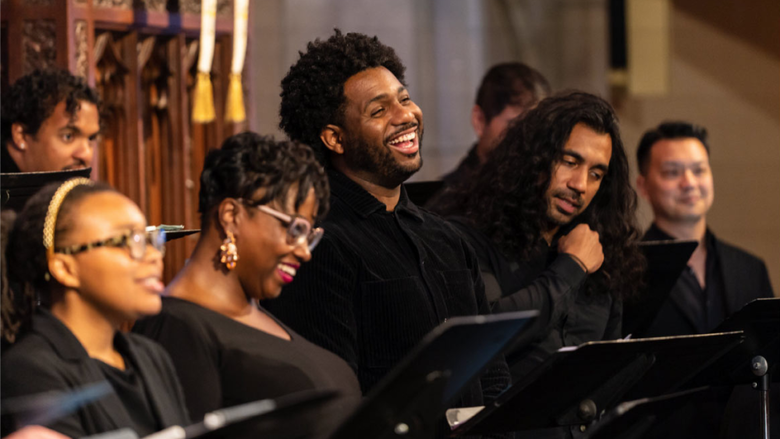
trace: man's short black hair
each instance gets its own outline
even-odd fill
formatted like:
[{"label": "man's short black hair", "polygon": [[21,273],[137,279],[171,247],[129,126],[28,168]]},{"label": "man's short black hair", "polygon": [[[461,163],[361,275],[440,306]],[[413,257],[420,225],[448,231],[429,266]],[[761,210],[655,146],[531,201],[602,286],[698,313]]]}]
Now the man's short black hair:
[{"label": "man's short black hair", "polygon": [[26,134],[35,136],[43,123],[53,114],[54,109],[60,102],[65,101],[67,114],[73,117],[80,107],[80,102],[84,101],[94,104],[100,109],[100,99],[98,93],[87,84],[85,80],[61,69],[48,69],[44,70],[36,70],[31,73],[20,78],[12,85],[2,98],[2,117],[1,121],[2,143],[4,149],[11,138],[11,124],[18,123],[22,125]]},{"label": "man's short black hair", "polygon": [[649,163],[651,149],[654,144],[661,140],[689,138],[693,138],[697,139],[701,142],[709,157],[708,133],[704,127],[683,121],[670,121],[662,123],[656,127],[645,132],[639,143],[637,151],[637,161],[640,172],[643,176],[646,174]]},{"label": "man's short black hair", "polygon": [[517,62],[496,64],[485,75],[479,88],[476,99],[476,105],[482,109],[487,123],[499,114],[509,105],[515,105],[529,108],[551,94],[551,88],[548,82],[541,73],[525,64]]},{"label": "man's short black hair", "polygon": [[280,114],[281,120],[279,125],[291,139],[311,146],[321,161],[326,157],[325,148],[320,139],[321,130],[328,124],[343,125],[344,106],[345,102],[344,85],[349,78],[367,69],[378,67],[386,67],[403,85],[405,68],[393,49],[381,43],[376,36],[372,37],[357,33],[342,34],[339,29],[335,29],[335,34],[324,41],[318,39],[308,44],[306,52],[300,52],[300,58],[290,69],[282,82]]}]

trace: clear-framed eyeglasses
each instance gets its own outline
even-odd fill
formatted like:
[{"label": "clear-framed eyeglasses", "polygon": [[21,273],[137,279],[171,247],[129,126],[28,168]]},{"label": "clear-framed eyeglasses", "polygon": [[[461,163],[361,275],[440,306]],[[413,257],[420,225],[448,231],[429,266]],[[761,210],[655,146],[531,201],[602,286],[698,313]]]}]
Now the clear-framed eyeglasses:
[{"label": "clear-framed eyeglasses", "polygon": [[166,238],[164,230],[152,227],[147,230],[130,230],[120,235],[117,235],[103,240],[81,245],[76,245],[59,248],[55,248],[54,253],[70,254],[72,255],[88,251],[96,248],[105,247],[127,248],[132,258],[136,260],[142,260],[146,253],[147,245],[150,245],[164,255]]},{"label": "clear-framed eyeglasses", "polygon": [[258,205],[248,204],[251,206],[279,220],[287,226],[287,232],[286,241],[288,245],[297,246],[305,243],[310,251],[313,251],[320,241],[324,233],[322,228],[316,228],[306,219],[297,215],[289,215],[278,211],[265,205]]}]

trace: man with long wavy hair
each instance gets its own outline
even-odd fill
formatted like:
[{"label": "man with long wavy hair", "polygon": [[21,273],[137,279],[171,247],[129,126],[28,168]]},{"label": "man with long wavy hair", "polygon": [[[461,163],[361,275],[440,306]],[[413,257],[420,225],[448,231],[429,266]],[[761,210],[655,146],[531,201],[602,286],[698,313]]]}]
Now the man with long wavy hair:
[{"label": "man with long wavy hair", "polygon": [[616,115],[608,103],[593,95],[577,92],[553,96],[542,101],[518,123],[511,127],[474,182],[466,182],[450,190],[449,195],[464,200],[466,210],[445,212],[465,232],[478,254],[488,297],[495,313],[539,308],[542,312],[532,342],[507,357],[515,378],[523,375],[557,349],[590,341],[615,339],[621,336],[622,298],[634,292],[641,279],[643,260],[637,248],[639,233],[635,219],[636,195],[629,183],[629,166],[620,136]]}]

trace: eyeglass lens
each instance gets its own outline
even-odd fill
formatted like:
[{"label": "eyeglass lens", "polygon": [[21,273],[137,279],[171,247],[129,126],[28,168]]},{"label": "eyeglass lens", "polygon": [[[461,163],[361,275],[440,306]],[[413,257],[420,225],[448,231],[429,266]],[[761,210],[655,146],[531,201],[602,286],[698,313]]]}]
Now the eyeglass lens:
[{"label": "eyeglass lens", "polygon": [[130,252],[132,257],[139,260],[145,257],[147,244],[150,245],[160,252],[163,257],[165,253],[165,244],[166,240],[165,235],[165,231],[158,229],[153,229],[155,230],[140,232],[135,232],[130,236],[129,241]]}]

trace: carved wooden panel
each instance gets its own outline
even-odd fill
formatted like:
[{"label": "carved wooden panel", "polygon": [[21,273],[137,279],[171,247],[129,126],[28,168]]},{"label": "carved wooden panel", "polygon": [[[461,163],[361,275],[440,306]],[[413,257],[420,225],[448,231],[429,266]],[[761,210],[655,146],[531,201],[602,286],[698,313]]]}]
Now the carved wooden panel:
[{"label": "carved wooden panel", "polygon": [[86,78],[88,73],[88,59],[87,22],[84,20],[77,20],[75,27],[75,41],[76,75]]},{"label": "carved wooden panel", "polygon": [[46,19],[39,20],[25,20],[22,29],[22,42],[24,50],[24,59],[23,70],[24,74],[28,74],[36,69],[52,67],[55,65],[57,56],[56,43],[56,24],[54,20]]},{"label": "carved wooden panel", "polygon": [[136,66],[136,46],[137,36],[134,32],[123,33],[104,31],[97,36],[94,49],[96,62],[96,86],[104,102],[104,111],[102,115],[103,135],[102,143],[98,153],[98,166],[100,179],[111,184],[143,208],[145,201],[144,193],[140,189],[143,170],[139,159],[142,155],[138,143]]},{"label": "carved wooden panel", "polygon": [[[179,11],[183,13],[194,14],[200,14],[201,10],[201,0],[179,0]],[[232,16],[233,12],[232,5],[233,4],[232,0],[217,0],[217,16]]]},{"label": "carved wooden panel", "polygon": [[133,5],[133,0],[92,0],[94,7],[101,8],[107,8],[128,9],[132,9]]},{"label": "carved wooden panel", "polygon": [[135,7],[138,9],[143,9],[151,11],[162,12],[166,12],[167,0],[143,0],[139,3],[137,2]]}]

